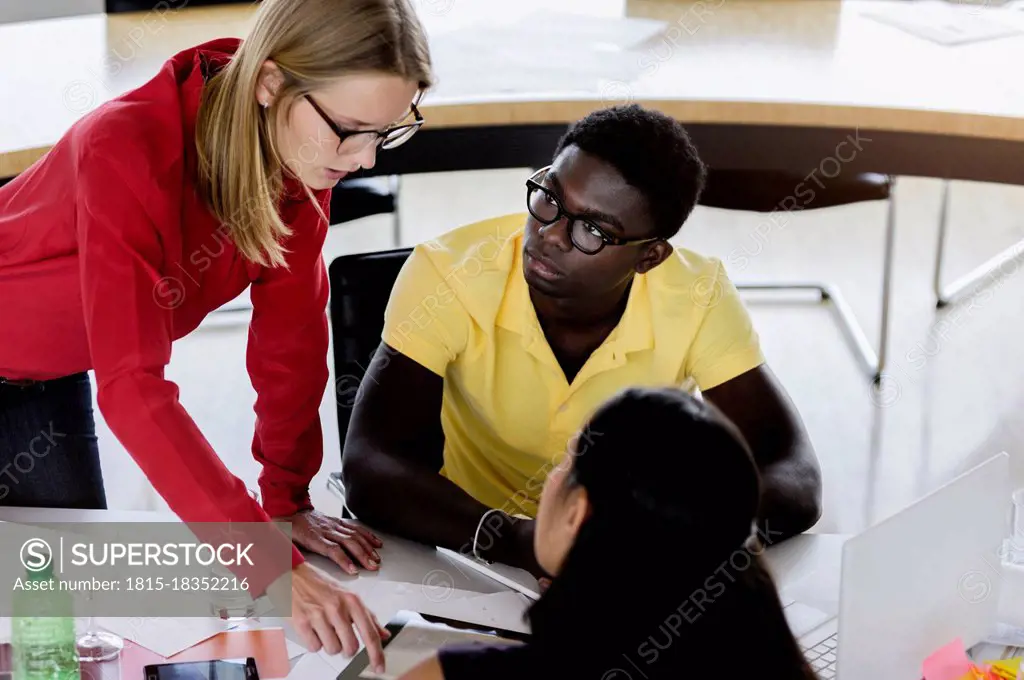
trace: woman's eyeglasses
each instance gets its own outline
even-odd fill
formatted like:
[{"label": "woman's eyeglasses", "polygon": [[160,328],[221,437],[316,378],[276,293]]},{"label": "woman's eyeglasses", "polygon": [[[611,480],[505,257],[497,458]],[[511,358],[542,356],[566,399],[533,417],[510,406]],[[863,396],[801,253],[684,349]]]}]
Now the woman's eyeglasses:
[{"label": "woman's eyeglasses", "polygon": [[564,217],[567,218],[569,234],[574,247],[586,254],[591,255],[598,253],[607,245],[617,246],[644,243],[661,240],[659,237],[635,239],[626,239],[613,236],[590,220],[567,212],[558,196],[539,183],[538,179],[551,168],[548,166],[540,170],[526,181],[527,191],[527,206],[531,215],[544,225],[554,224]]},{"label": "woman's eyeglasses", "polygon": [[361,151],[372,143],[382,149],[393,149],[407,142],[423,124],[424,119],[417,107],[422,95],[422,90],[417,96],[416,100],[411,103],[411,113],[414,117],[413,122],[392,126],[383,130],[365,130],[361,131],[345,130],[338,125],[309,94],[303,95],[339,140],[337,151],[338,155],[357,153]]}]

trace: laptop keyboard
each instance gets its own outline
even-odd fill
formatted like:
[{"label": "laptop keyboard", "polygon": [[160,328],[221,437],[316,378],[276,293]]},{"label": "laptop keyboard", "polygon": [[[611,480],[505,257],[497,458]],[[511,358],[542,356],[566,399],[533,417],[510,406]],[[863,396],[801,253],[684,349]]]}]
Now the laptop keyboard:
[{"label": "laptop keyboard", "polygon": [[837,636],[838,632],[812,648],[801,647],[806,659],[820,680],[831,680],[835,679]]}]

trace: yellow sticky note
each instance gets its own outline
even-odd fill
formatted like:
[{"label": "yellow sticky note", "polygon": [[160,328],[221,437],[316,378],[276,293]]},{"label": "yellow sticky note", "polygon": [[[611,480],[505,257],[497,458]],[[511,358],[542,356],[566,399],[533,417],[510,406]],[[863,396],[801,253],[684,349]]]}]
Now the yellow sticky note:
[{"label": "yellow sticky note", "polygon": [[1016,657],[1008,659],[989,661],[990,669],[992,673],[1003,680],[1017,680],[1019,670],[1021,663],[1021,657]]}]

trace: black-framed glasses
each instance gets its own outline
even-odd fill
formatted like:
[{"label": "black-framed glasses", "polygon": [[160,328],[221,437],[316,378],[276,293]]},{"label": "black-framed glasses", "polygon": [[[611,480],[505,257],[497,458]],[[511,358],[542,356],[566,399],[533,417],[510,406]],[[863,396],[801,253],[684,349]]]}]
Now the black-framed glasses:
[{"label": "black-framed glasses", "polygon": [[527,191],[527,206],[531,215],[545,226],[556,223],[564,217],[568,219],[568,227],[570,238],[575,248],[586,254],[591,255],[598,253],[607,245],[618,246],[644,243],[663,240],[659,237],[632,239],[621,238],[610,234],[592,221],[566,211],[560,198],[549,189],[541,184],[537,179],[548,172],[550,166],[540,169],[526,181]]},{"label": "black-framed glasses", "polygon": [[424,123],[424,119],[417,106],[422,96],[422,90],[410,106],[414,120],[408,123],[392,126],[383,130],[345,130],[337,124],[309,94],[303,95],[306,99],[331,130],[339,139],[337,154],[346,154],[357,153],[373,143],[382,149],[393,149],[407,142]]}]

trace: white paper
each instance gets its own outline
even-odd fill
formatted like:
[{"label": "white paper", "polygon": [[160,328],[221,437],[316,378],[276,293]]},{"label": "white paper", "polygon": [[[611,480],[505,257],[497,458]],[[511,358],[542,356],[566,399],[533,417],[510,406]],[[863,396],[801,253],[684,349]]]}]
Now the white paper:
[{"label": "white paper", "polygon": [[340,653],[332,656],[322,649],[315,655],[306,655],[309,656],[315,656],[337,673],[343,671],[349,664],[353,657],[347,657]]},{"label": "white paper", "polygon": [[12,641],[12,624],[10,618],[0,618],[0,643],[8,643]]},{"label": "white paper", "polygon": [[883,8],[866,10],[861,14],[877,21],[900,29],[909,34],[946,46],[966,44],[1017,35],[1023,32],[1021,28],[995,20],[998,12],[982,7],[931,2],[916,2],[903,6],[888,5]]},{"label": "white paper", "polygon": [[466,566],[459,564],[445,557],[435,549],[424,546],[414,546],[412,550],[407,546],[398,544],[396,539],[388,539],[379,551],[382,559],[380,570],[376,572],[363,571],[357,576],[348,575],[328,559],[318,555],[308,555],[307,561],[325,574],[339,582],[344,587],[353,590],[361,594],[417,593],[428,598],[443,599],[453,590],[472,591],[475,595],[502,592],[505,588],[492,579]]},{"label": "white paper", "polygon": [[[514,591],[484,595],[458,590],[451,590],[444,599],[428,597],[421,589],[403,584],[388,584],[399,588],[395,590],[382,584],[371,589],[353,588],[360,596],[382,624],[387,624],[399,610],[407,610],[444,617],[485,627],[499,628],[516,632],[529,633],[529,627],[524,620],[524,614],[531,600]],[[352,659],[341,654],[329,655],[322,649],[316,654],[338,673],[344,670]]]},{"label": "white paper", "polygon": [[340,670],[334,668],[328,663],[318,654],[305,654],[298,662],[288,675],[286,680],[334,680]]},{"label": "white paper", "polygon": [[305,647],[286,638],[285,641],[289,661],[292,660],[307,653],[308,651]]},{"label": "white paper", "polygon": [[217,619],[200,617],[190,618],[136,617],[127,618],[98,617],[95,620],[96,625],[165,657],[169,657],[238,625]]},{"label": "white paper", "polygon": [[415,610],[425,614],[431,614],[482,626],[499,628],[518,632],[529,633],[529,627],[524,618],[525,613],[532,602],[525,596],[515,591],[507,591],[501,593],[464,598],[452,598],[446,601],[421,603],[420,608]]}]

